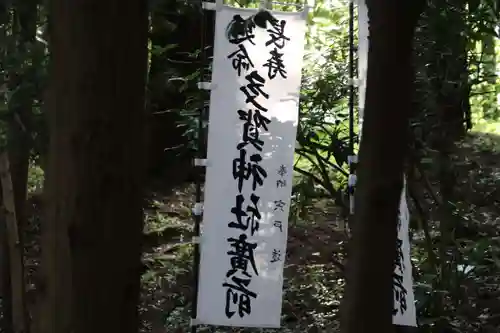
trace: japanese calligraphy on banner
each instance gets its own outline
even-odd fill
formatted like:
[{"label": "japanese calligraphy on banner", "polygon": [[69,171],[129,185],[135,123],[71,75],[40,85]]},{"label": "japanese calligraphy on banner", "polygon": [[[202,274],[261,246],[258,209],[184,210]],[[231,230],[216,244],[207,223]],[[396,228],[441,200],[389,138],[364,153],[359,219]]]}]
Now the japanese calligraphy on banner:
[{"label": "japanese calligraphy on banner", "polygon": [[284,262],[286,255],[287,230],[292,180],[294,151],[298,118],[298,109],[305,30],[305,14],[299,13],[271,12],[274,17],[265,29],[245,20],[258,10],[221,6],[217,10],[209,121],[206,176],[198,292],[197,322],[201,324],[250,327],[280,327]]},{"label": "japanese calligraphy on banner", "polygon": [[[409,212],[406,197],[406,181],[402,190],[399,215],[397,247],[397,257],[393,279],[394,300],[393,323],[396,325],[417,327],[416,312],[414,299],[412,270],[410,256],[409,225]],[[369,46],[368,42],[369,28],[368,10],[364,0],[360,0],[358,7],[358,73],[359,101],[359,112],[360,134],[363,120],[366,90],[366,82],[368,66],[368,52]]]}]

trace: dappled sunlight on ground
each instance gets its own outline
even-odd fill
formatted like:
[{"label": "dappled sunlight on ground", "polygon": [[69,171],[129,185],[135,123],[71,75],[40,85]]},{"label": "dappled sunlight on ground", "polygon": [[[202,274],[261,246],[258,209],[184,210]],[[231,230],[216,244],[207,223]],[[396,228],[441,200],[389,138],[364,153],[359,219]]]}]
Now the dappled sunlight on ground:
[{"label": "dappled sunlight on ground", "polygon": [[500,120],[496,122],[482,120],[477,122],[474,126],[472,130],[472,133],[486,133],[491,134],[500,135]]}]

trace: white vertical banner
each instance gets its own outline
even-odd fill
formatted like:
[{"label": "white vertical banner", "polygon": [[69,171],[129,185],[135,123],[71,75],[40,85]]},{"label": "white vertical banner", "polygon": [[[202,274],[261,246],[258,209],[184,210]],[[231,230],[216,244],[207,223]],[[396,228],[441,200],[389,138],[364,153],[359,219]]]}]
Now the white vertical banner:
[{"label": "white vertical banner", "polygon": [[256,9],[244,9],[218,5],[217,9],[208,137],[207,160],[198,290],[197,324],[250,327],[280,327],[284,263],[286,255],[287,230],[292,181],[294,152],[298,117],[298,109],[306,22],[304,13],[290,13],[270,11],[273,16],[264,29],[244,20],[257,13]]},{"label": "white vertical banner", "polygon": [[[414,297],[413,286],[412,269],[410,257],[409,222],[409,213],[406,196],[406,180],[403,185],[400,202],[397,247],[397,259],[393,279],[394,302],[393,319],[393,323],[396,325],[417,327],[415,301]],[[366,84],[368,65],[369,35],[369,25],[368,10],[364,0],[358,1],[358,61],[359,113],[359,135],[361,140],[361,129],[363,121],[366,91]]]}]

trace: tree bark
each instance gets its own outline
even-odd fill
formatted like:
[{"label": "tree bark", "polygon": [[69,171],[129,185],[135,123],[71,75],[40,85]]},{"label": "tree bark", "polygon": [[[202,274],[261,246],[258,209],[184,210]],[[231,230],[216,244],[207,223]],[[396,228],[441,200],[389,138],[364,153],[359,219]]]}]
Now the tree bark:
[{"label": "tree bark", "polygon": [[433,148],[439,146],[443,137],[452,142],[462,139],[472,126],[471,119],[471,107],[469,99],[471,87],[469,80],[468,47],[468,41],[465,35],[457,33],[455,31],[464,31],[468,28],[466,16],[467,0],[435,0],[428,10],[428,26],[431,43],[428,54],[429,58],[426,66],[431,90],[434,95],[436,117],[433,124],[438,123],[440,127],[429,144]]},{"label": "tree bark", "polygon": [[[11,255],[10,261],[11,269],[19,269],[20,281],[14,280],[10,281],[14,290],[12,294],[22,302],[15,305],[21,308],[6,311],[17,315],[13,326],[16,332],[28,332],[30,328],[26,326],[28,318],[24,296],[25,292],[24,255],[24,242],[23,231],[25,227],[25,217],[29,163],[32,145],[31,131],[32,109],[35,96],[35,75],[37,64],[32,56],[34,47],[38,14],[37,4],[39,0],[27,0],[14,3],[12,10],[12,39],[15,43],[15,56],[22,61],[21,65],[14,68],[10,71],[8,85],[10,91],[14,92],[9,101],[9,115],[7,123],[7,147],[10,177],[11,177],[14,202],[19,241],[16,247],[16,253]],[[5,304],[7,309],[11,306],[9,299]],[[19,318],[21,313],[25,318]]]},{"label": "tree bark", "polygon": [[[9,109],[11,116],[8,123],[8,148],[9,160],[12,172],[12,178],[16,208],[16,213],[20,226],[20,230],[24,227],[25,213],[25,206],[27,194],[27,188],[29,161],[33,141],[31,136],[32,124],[32,109],[35,96],[35,79],[36,65],[29,53],[30,48],[34,47],[38,14],[37,6],[39,0],[27,0],[17,3],[14,9],[14,35],[18,35],[17,46],[17,56],[23,60],[24,64],[22,69],[17,73],[12,73],[10,77],[11,90],[19,89],[10,102]],[[32,65],[26,65],[29,61]]]},{"label": "tree bark", "polygon": [[[193,73],[199,72],[202,57],[193,58],[193,52],[205,49],[206,57],[210,57],[214,38],[214,26],[215,12],[211,11],[200,13],[200,9],[180,2],[165,0],[157,2],[151,12],[151,25],[150,40],[153,48],[168,48],[163,52],[152,52],[151,56],[148,87],[149,97],[149,109],[148,130],[149,138],[147,159],[149,163],[148,176],[157,180],[162,179],[161,185],[162,189],[171,189],[192,180],[192,176],[196,173],[192,163],[194,155],[194,150],[190,143],[194,139],[186,135],[187,127],[178,125],[186,122],[193,117],[184,115],[178,110],[198,108],[191,98],[201,93],[192,80]],[[191,78],[186,82],[179,80],[170,80],[174,77]],[[204,32],[203,46],[200,33],[202,28]],[[177,176],[171,178],[172,173]]]},{"label": "tree bark", "polygon": [[485,92],[484,98],[488,101],[483,103],[483,117],[489,120],[496,121],[500,115],[497,100],[500,89],[496,83],[497,79],[496,70],[497,65],[495,47],[496,39],[494,35],[488,35],[483,38],[482,45],[482,51],[485,59],[483,64],[485,79],[487,83],[487,88],[489,92]]},{"label": "tree bark", "polygon": [[367,0],[369,23],[369,48],[366,99],[359,158],[360,163],[357,169],[356,208],[347,274],[347,282],[341,320],[341,329],[343,333],[393,332],[392,315],[394,301],[393,290],[393,277],[396,247],[399,204],[403,182],[404,160],[407,148],[413,77],[413,70],[411,66],[413,34],[422,2],[410,4],[403,1],[385,0]]},{"label": "tree bark", "polygon": [[25,287],[24,272],[23,249],[22,243],[20,240],[20,232],[19,225],[16,214],[15,194],[11,174],[11,170],[7,152],[0,154],[0,174],[2,189],[3,206],[5,214],[5,218],[10,268],[11,300],[12,331],[16,333],[27,333],[27,328],[25,306]]},{"label": "tree bark", "polygon": [[[9,333],[13,333],[12,312],[12,296],[10,270],[9,249],[7,229],[6,221],[6,217],[4,213],[0,211],[0,243],[0,272],[1,278],[0,289],[0,294],[2,301],[0,324],[0,328],[2,332]],[[5,3],[0,3],[0,37],[6,44],[10,33],[9,29],[10,23],[10,6]],[[9,48],[3,48],[1,54],[2,58],[6,58],[9,53]],[[1,198],[1,202],[3,206],[3,198]]]},{"label": "tree bark", "polygon": [[43,247],[43,266],[46,273],[44,315],[41,333],[137,333],[139,320],[137,310],[140,285],[141,241],[143,224],[142,205],[145,88],[148,52],[147,48],[148,14],[146,1],[96,0],[53,0],[50,4],[50,26],[51,48],[50,79],[47,106],[50,140],[45,192],[47,206]]},{"label": "tree bark", "polygon": [[[2,301],[2,315],[0,319],[0,332],[13,333],[12,299],[12,295],[10,269],[9,249],[7,227],[6,214],[2,211],[0,214],[0,289],[0,294]],[[2,191],[0,191],[0,201],[3,207],[3,198]],[[0,185],[1,187],[1,180]]]}]

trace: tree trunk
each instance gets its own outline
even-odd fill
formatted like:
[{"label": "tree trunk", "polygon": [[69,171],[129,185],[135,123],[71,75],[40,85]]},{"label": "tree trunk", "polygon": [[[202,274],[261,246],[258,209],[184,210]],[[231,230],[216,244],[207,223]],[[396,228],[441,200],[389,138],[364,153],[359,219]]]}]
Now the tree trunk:
[{"label": "tree trunk", "polygon": [[50,4],[51,51],[50,78],[47,106],[50,140],[46,182],[46,216],[43,249],[43,264],[46,274],[46,297],[42,333],[137,333],[139,320],[137,310],[140,285],[141,241],[143,224],[142,199],[145,86],[147,66],[147,49],[148,15],[146,1],[94,0],[53,0]]},{"label": "tree trunk", "polygon": [[428,21],[429,33],[432,43],[429,47],[429,63],[427,67],[430,88],[435,98],[435,111],[436,117],[433,124],[438,123],[440,127],[430,144],[432,148],[440,144],[441,138],[447,136],[452,142],[461,139],[472,126],[471,119],[470,92],[467,37],[455,31],[467,31],[466,12],[467,1],[436,0],[428,10]]},{"label": "tree trunk", "polygon": [[[0,331],[4,333],[13,333],[12,299],[10,268],[8,236],[6,221],[6,214],[2,211],[0,214],[0,289],[1,287],[0,294],[2,301],[0,325]],[[0,191],[0,201],[3,206],[3,198],[2,191]]]},{"label": "tree trunk", "polygon": [[18,34],[17,47],[18,56],[26,63],[31,62],[31,65],[24,64],[20,73],[13,73],[10,76],[12,86],[10,90],[19,89],[10,102],[9,109],[12,116],[8,123],[8,146],[9,160],[12,172],[12,178],[16,208],[16,213],[21,229],[24,224],[25,207],[27,192],[27,185],[30,153],[32,146],[31,129],[32,131],[32,108],[35,96],[34,85],[36,68],[33,59],[30,59],[29,50],[35,42],[36,28],[38,13],[37,8],[38,0],[26,0],[18,3],[14,9],[14,34]]},{"label": "tree trunk", "polygon": [[482,45],[482,50],[484,57],[484,64],[483,64],[485,80],[487,84],[485,95],[482,97],[486,100],[483,103],[483,117],[488,120],[495,121],[499,118],[500,114],[497,100],[500,89],[496,83],[497,79],[496,70],[497,65],[496,58],[495,45],[496,39],[494,35],[490,35],[483,38]]},{"label": "tree trunk", "polygon": [[8,249],[10,268],[11,299],[12,329],[15,333],[27,333],[25,305],[25,285],[24,274],[23,247],[20,238],[20,233],[19,225],[16,214],[16,208],[14,190],[11,175],[11,171],[7,152],[0,154],[0,174],[2,189],[3,206],[5,215]]},{"label": "tree trunk", "polygon": [[347,274],[347,282],[342,313],[342,333],[354,333],[393,332],[392,315],[394,301],[393,290],[393,273],[395,268],[397,229],[399,205],[403,181],[404,161],[407,148],[413,77],[413,70],[411,64],[412,46],[414,30],[422,2],[410,4],[401,1],[383,0],[367,0],[369,23],[369,45],[366,101],[359,158],[358,179],[356,191],[356,208]]},{"label": "tree trunk", "polygon": [[[6,224],[6,217],[4,213],[0,211],[0,243],[0,272],[1,276],[0,291],[1,300],[2,300],[0,324],[0,331],[7,333],[12,333],[13,328],[12,317],[12,294],[10,276],[10,268],[9,251],[8,238]],[[5,3],[0,3],[0,39],[6,43],[10,34],[9,28],[10,24],[10,6]],[[1,57],[5,59],[9,53],[8,46],[2,49]],[[3,206],[3,197],[1,201]]]},{"label": "tree trunk", "polygon": [[[12,181],[14,202],[19,241],[17,253],[11,255],[10,264],[12,268],[19,267],[20,271],[21,281],[11,281],[12,288],[20,289],[13,294],[21,298],[22,303],[18,303],[19,309],[8,310],[11,313],[24,314],[25,319],[17,318],[13,326],[18,327],[17,332],[22,326],[22,331],[29,330],[25,326],[28,318],[24,298],[25,290],[23,250],[24,246],[23,235],[25,224],[25,215],[29,161],[32,146],[31,129],[32,108],[35,94],[34,84],[37,65],[30,54],[30,50],[34,47],[38,14],[37,5],[39,0],[28,0],[20,2],[16,2],[12,9],[12,38],[15,43],[15,56],[22,61],[22,65],[17,67],[10,71],[8,85],[10,91],[15,91],[9,101],[9,115],[7,125],[7,146],[10,176]],[[6,308],[11,306],[7,300]],[[14,258],[18,262],[13,262]],[[18,291],[22,295],[17,295]]]}]

